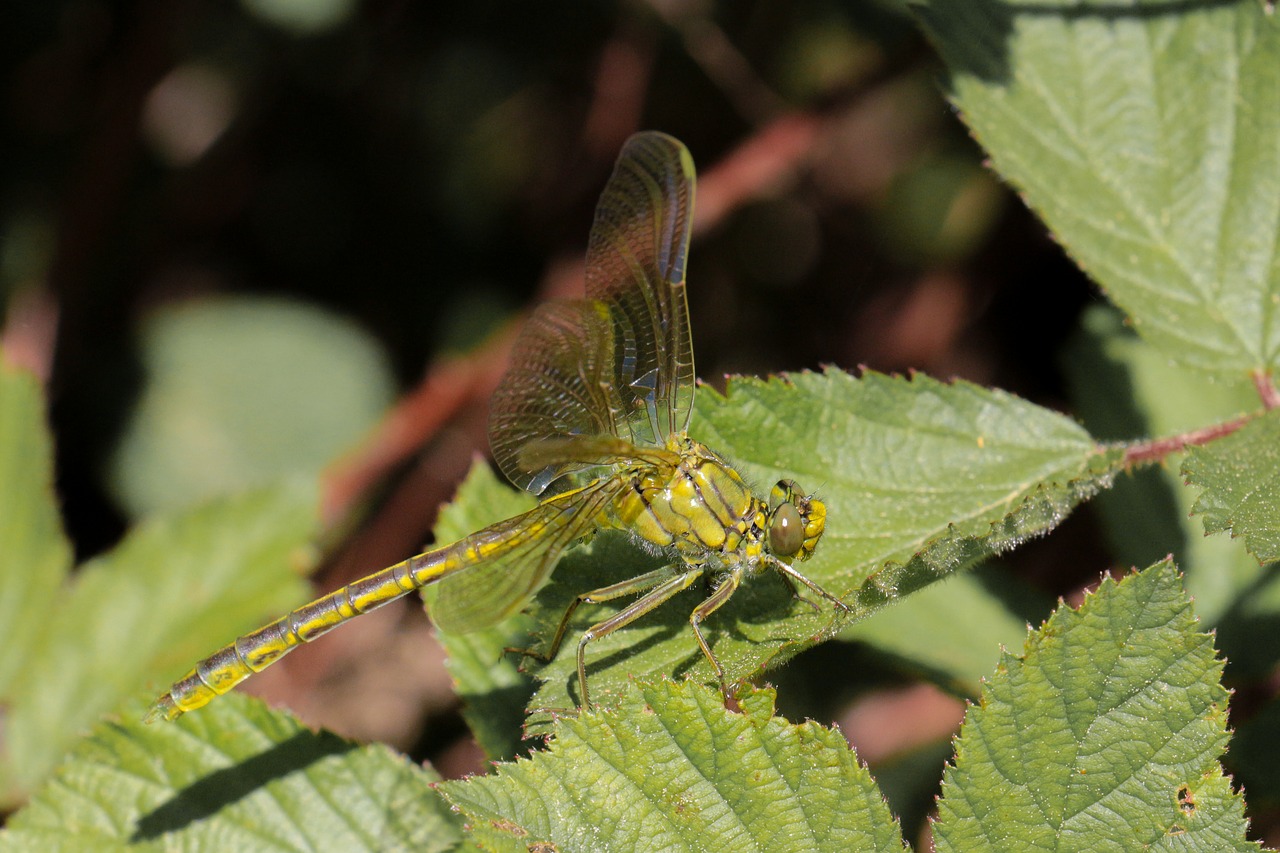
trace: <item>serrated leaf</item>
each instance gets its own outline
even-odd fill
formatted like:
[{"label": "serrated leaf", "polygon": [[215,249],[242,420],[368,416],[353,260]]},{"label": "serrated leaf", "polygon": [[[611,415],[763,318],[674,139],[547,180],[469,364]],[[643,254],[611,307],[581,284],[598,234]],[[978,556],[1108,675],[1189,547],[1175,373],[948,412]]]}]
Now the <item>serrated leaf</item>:
[{"label": "serrated leaf", "polygon": [[[920,375],[910,380],[869,372],[858,378],[833,370],[770,380],[735,379],[724,397],[708,391],[700,395],[691,434],[728,456],[762,494],[779,478],[794,477],[827,503],[826,533],[813,559],[797,566],[810,578],[850,604],[858,617],[1056,525],[1074,504],[1109,480],[1120,453],[1098,449],[1085,431],[1069,419],[1009,395],[961,382],[944,384]],[[793,600],[782,581],[767,572],[747,583],[703,627],[731,679],[749,678],[827,636],[839,623],[833,609]],[[707,591],[697,586],[633,624],[591,643],[586,654],[592,690],[620,690],[631,676],[690,673],[707,684],[715,680],[688,628],[688,615]],[[537,620],[548,637],[574,595],[651,570],[662,562],[608,532],[564,559],[538,601]],[[567,641],[554,662],[537,673],[545,682],[533,706],[558,709],[576,704],[576,643]],[[581,608],[569,636],[574,638],[609,609]]]},{"label": "serrated leaf", "polygon": [[501,765],[495,775],[441,784],[440,791],[469,818],[472,837],[483,848],[498,851],[558,850],[562,853],[634,850],[695,851],[840,851],[905,850],[898,828],[871,779],[839,732],[811,722],[795,726],[773,715],[773,692],[760,690],[744,697],[742,715],[725,711],[719,693],[693,684],[664,682],[634,684],[616,711],[588,711],[559,723],[549,750],[512,764]]},{"label": "serrated leaf", "polygon": [[9,701],[13,679],[28,658],[72,562],[71,547],[63,531],[58,505],[54,496],[51,441],[43,421],[43,402],[35,378],[10,367],[0,358],[0,702]]},{"label": "serrated leaf", "polygon": [[453,848],[459,836],[446,809],[429,786],[438,778],[379,745],[363,747],[328,733],[310,731],[288,715],[268,710],[261,702],[233,693],[203,711],[166,725],[147,726],[139,722],[144,705],[137,701],[125,707],[123,722],[100,723],[0,835],[0,851],[205,850],[264,851],[330,850],[359,851],[441,851]]},{"label": "serrated leaf", "polygon": [[[1229,420],[1259,408],[1257,390],[1246,377],[1215,379],[1180,367],[1124,325],[1118,310],[1098,305],[1085,312],[1081,330],[1062,358],[1076,411],[1093,436],[1104,441],[1128,441],[1175,435]],[[1196,604],[1198,616],[1213,625],[1247,600],[1249,607],[1259,604],[1257,584],[1263,571],[1241,544],[1222,537],[1205,537],[1202,522],[1191,517],[1196,491],[1187,488],[1177,472],[1184,454],[1172,454],[1167,463],[1133,471],[1117,478],[1112,488],[1099,495],[1095,505],[1104,523],[1112,553],[1120,565],[1139,566],[1173,555],[1184,576],[1184,585]],[[1237,653],[1219,634],[1220,647],[1236,666]]]},{"label": "serrated leaf", "polygon": [[111,484],[121,502],[135,517],[159,511],[177,511],[216,496],[233,494],[292,476],[311,476],[365,435],[391,400],[393,381],[381,347],[367,333],[345,319],[317,307],[275,298],[222,297],[186,302],[157,310],[144,325],[141,354],[146,382],[111,462]]},{"label": "serrated leaf", "polygon": [[1247,549],[1264,563],[1280,559],[1280,410],[1271,410],[1225,438],[1192,449],[1183,465],[1182,473],[1189,483],[1203,489],[1192,510],[1202,515],[1206,534],[1230,531],[1232,537],[1244,537]]},{"label": "serrated leaf", "polygon": [[1217,761],[1226,747],[1227,692],[1219,683],[1222,668],[1210,635],[1196,632],[1191,607],[1171,563],[1165,562],[1117,582],[1108,578],[1076,611],[1064,605],[1031,637],[1021,658],[1007,657],[963,725],[953,766],[947,770],[933,834],[938,851],[992,851],[1069,850],[1126,853],[1133,850],[1223,851],[1260,849],[1246,840],[1242,798],[1232,790]]},{"label": "serrated leaf", "polygon": [[306,596],[302,575],[313,558],[309,544],[317,523],[315,488],[298,483],[219,501],[174,517],[154,519],[135,528],[113,551],[82,566],[57,607],[43,613],[43,628],[16,682],[4,725],[5,771],[20,790],[31,790],[82,732],[103,713],[144,686],[177,676],[201,655],[257,623],[263,616],[288,608]]},{"label": "serrated leaf", "polygon": [[1280,23],[1260,1],[1175,5],[1152,0],[1101,6],[1084,2],[1011,4],[997,0],[935,0],[917,9],[950,68],[952,96],[999,172],[1017,186],[1071,254],[1127,313],[1140,333],[1183,365],[1238,373],[1280,367],[1280,239]]}]

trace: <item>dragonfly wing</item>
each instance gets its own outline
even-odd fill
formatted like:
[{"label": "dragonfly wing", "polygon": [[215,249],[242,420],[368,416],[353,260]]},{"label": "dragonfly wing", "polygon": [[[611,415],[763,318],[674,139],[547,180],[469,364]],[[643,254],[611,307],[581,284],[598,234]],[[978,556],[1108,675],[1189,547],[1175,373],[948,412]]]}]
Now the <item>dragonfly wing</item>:
[{"label": "dragonfly wing", "polygon": [[[629,484],[621,479],[602,479],[575,490],[548,498],[528,512],[494,525],[475,535],[504,544],[501,556],[484,560],[465,570],[441,579],[429,591],[431,619],[441,630],[456,632],[475,631],[496,623],[522,609],[546,581],[566,547],[595,529],[600,516]],[[476,546],[483,552],[485,543],[479,541]]]},{"label": "dragonfly wing", "polygon": [[589,465],[577,459],[550,459],[530,466],[521,451],[540,441],[577,436],[616,435],[624,407],[613,382],[613,326],[607,306],[591,299],[544,303],[534,312],[514,346],[511,364],[495,392],[491,403],[490,440],[495,460],[505,475],[517,486],[540,495],[552,481]]},{"label": "dragonfly wing", "polygon": [[691,156],[682,143],[666,134],[651,131],[633,135],[624,146],[598,205],[590,237],[586,263],[587,295],[608,305],[615,337],[611,350],[614,380],[624,408],[620,436],[637,445],[664,444],[667,435],[686,431],[693,402],[695,376],[685,285],[685,273],[695,189],[695,172]]},{"label": "dragonfly wing", "polygon": [[667,435],[686,431],[693,401],[694,371],[684,278],[694,190],[694,169],[688,151],[676,140],[658,132],[635,134],[624,147],[598,205],[589,243],[586,272],[588,299],[543,304],[536,310],[516,343],[511,365],[493,396],[489,437],[497,465],[514,484],[538,495],[563,476],[592,466],[583,460],[542,458],[534,465],[526,449],[543,441],[614,435],[638,447],[665,446]]}]

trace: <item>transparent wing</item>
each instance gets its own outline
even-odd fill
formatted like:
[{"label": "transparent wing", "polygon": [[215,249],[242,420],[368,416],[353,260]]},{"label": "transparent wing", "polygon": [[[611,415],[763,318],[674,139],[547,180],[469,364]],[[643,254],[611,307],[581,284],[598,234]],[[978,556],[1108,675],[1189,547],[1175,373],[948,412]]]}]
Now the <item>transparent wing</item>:
[{"label": "transparent wing", "polygon": [[616,434],[636,445],[664,444],[667,435],[686,431],[692,407],[695,377],[684,279],[695,188],[695,171],[690,154],[681,142],[667,135],[651,131],[633,135],[625,144],[597,207],[587,253],[586,274],[588,296],[607,305],[613,328],[612,362],[613,384],[622,407]]},{"label": "transparent wing", "polygon": [[638,447],[664,445],[667,434],[686,431],[693,399],[694,373],[684,279],[694,187],[693,161],[681,142],[660,133],[648,132],[633,136],[624,147],[598,205],[587,254],[587,299],[543,304],[535,311],[515,345],[511,365],[495,392],[491,407],[490,440],[496,463],[513,484],[539,495],[561,477],[600,463],[526,452],[531,446],[576,437],[617,436]]},{"label": "transparent wing", "polygon": [[480,560],[468,569],[443,578],[433,586],[429,599],[432,620],[443,630],[458,632],[474,631],[490,626],[522,609],[546,581],[566,547],[595,529],[600,516],[629,484],[622,479],[601,479],[579,489],[549,498],[528,512],[485,529],[485,538],[501,544],[501,555],[490,557],[485,554],[485,542],[476,542]]},{"label": "transparent wing", "polygon": [[490,440],[494,457],[501,470],[515,485],[540,495],[553,480],[587,466],[584,462],[567,459],[545,459],[530,466],[525,449],[540,442],[574,436],[616,435],[624,405],[614,386],[613,328],[608,307],[593,300],[574,300],[541,304],[527,323],[514,346],[511,364],[498,386],[491,403]]}]

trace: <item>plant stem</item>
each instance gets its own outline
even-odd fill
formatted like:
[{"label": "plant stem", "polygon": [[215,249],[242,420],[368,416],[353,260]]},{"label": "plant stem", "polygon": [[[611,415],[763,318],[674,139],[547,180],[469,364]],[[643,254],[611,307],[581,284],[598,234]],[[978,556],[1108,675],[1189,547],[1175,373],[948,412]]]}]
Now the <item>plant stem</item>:
[{"label": "plant stem", "polygon": [[1157,439],[1132,445],[1126,449],[1124,463],[1126,467],[1160,461],[1170,454],[1180,451],[1189,446],[1204,444],[1232,433],[1254,418],[1256,414],[1249,414],[1227,421],[1177,435]]},{"label": "plant stem", "polygon": [[1261,399],[1266,409],[1271,410],[1280,406],[1280,392],[1272,381],[1268,371],[1260,368],[1252,372],[1252,378]]}]

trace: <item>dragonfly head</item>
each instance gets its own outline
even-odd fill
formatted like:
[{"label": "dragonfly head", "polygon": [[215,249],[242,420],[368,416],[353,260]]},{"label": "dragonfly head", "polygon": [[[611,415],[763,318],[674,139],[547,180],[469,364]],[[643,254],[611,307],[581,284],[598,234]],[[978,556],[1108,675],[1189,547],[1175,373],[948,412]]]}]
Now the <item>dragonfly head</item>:
[{"label": "dragonfly head", "polygon": [[768,531],[770,551],[776,556],[783,558],[795,558],[802,561],[808,559],[813,553],[824,530],[826,512],[824,503],[810,495],[806,495],[795,481],[787,479],[779,481],[772,489],[769,504]]}]

